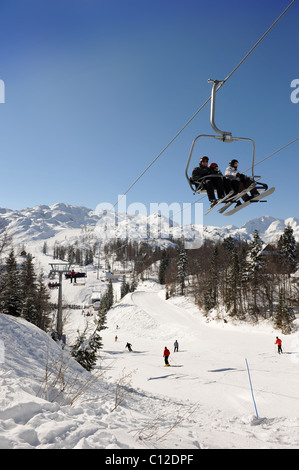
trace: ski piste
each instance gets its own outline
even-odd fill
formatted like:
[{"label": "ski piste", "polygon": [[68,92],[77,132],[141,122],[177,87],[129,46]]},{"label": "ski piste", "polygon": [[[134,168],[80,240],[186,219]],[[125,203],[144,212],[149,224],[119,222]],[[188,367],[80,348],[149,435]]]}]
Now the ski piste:
[{"label": "ski piste", "polygon": [[244,196],[249,192],[255,188],[256,188],[256,181],[254,181],[249,187],[236,194],[232,197],[230,199],[223,207],[218,210],[219,213],[222,213],[228,209],[232,204],[237,202],[238,200]]},{"label": "ski piste", "polygon": [[215,208],[226,201],[231,198],[234,193],[233,191],[230,191],[225,197],[218,200],[216,204],[215,204],[211,207],[203,214],[206,215],[210,212]]},{"label": "ski piste", "polygon": [[229,216],[235,214],[235,213],[251,204],[251,203],[258,202],[265,197],[269,196],[270,195],[275,191],[275,187],[273,187],[269,189],[260,194],[259,195],[252,198],[250,200],[243,203],[239,205],[233,209],[223,214],[225,216]]}]

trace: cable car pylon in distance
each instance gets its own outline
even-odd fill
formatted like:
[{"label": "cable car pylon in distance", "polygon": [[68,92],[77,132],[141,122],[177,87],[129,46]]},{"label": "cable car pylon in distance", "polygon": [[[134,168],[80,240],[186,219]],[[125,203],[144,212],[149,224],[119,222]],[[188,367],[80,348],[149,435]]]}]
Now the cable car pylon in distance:
[{"label": "cable car pylon in distance", "polygon": [[[199,135],[193,140],[186,166],[185,173],[188,183],[193,193],[201,194],[206,193],[205,182],[206,179],[219,178],[219,175],[213,175],[204,176],[197,182],[193,181],[191,176],[189,176],[189,166],[194,149],[199,140],[207,138],[219,140],[223,142],[230,143],[237,141],[242,141],[251,143],[252,149],[251,176],[251,182],[249,187],[237,193],[227,195],[223,198],[218,200],[216,204],[210,208],[208,212],[222,203],[225,205],[219,209],[218,213],[224,213],[231,205],[235,203],[237,204],[235,208],[225,213],[224,215],[231,215],[247,206],[251,203],[256,202],[267,202],[261,200],[263,197],[268,196],[274,192],[275,187],[268,189],[268,185],[259,181],[260,177],[254,175],[255,163],[255,143],[253,139],[244,137],[234,137],[231,132],[220,130],[215,123],[215,109],[216,93],[218,85],[222,85],[224,81],[215,80],[209,79],[208,82],[213,84],[211,94],[210,123],[216,135],[203,134]],[[249,200],[243,203],[240,202],[240,198],[252,190],[259,194],[255,196],[251,196]]]}]

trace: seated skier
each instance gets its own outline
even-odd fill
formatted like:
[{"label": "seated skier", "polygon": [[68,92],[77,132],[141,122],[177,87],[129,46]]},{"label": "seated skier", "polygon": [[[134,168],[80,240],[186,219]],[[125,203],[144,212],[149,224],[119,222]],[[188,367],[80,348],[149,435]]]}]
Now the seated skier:
[{"label": "seated skier", "polygon": [[196,189],[198,190],[205,189],[207,192],[211,207],[213,207],[217,202],[214,192],[216,189],[218,198],[222,199],[225,195],[222,176],[213,176],[213,171],[208,166],[209,157],[203,156],[200,160],[199,166],[194,168],[190,180],[196,184]]},{"label": "seated skier", "polygon": [[[232,189],[234,190],[235,194],[237,194],[247,188],[253,183],[253,179],[243,174],[238,172],[238,166],[239,162],[235,158],[229,162],[229,165],[226,169],[225,173],[225,177],[230,180]],[[259,195],[259,193],[255,187],[250,191],[250,195],[246,193],[242,198],[244,202],[248,201],[254,197]]]},{"label": "seated skier", "polygon": [[209,165],[210,171],[211,169],[211,174],[219,175],[222,178],[225,195],[231,194],[232,196],[234,193],[234,192],[232,188],[231,180],[223,175],[220,169],[219,168],[217,163],[212,163]]}]

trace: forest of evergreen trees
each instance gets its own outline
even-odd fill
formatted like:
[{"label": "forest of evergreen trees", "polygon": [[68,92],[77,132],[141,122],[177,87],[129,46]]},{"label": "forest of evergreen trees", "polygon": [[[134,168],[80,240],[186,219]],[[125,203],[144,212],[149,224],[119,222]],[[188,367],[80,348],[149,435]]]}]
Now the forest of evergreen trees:
[{"label": "forest of evergreen trees", "polygon": [[[185,249],[182,240],[173,240],[167,250],[146,241],[112,240],[104,246],[105,265],[111,271],[113,262],[119,262],[125,270],[129,265],[132,270],[132,278],[130,283],[124,276],[121,291],[121,297],[136,288],[137,280],[145,278],[151,270],[153,265],[159,265],[158,280],[166,286],[166,297],[185,294],[194,298],[196,304],[208,315],[211,311],[240,320],[256,322],[260,319],[268,319],[285,333],[290,332],[295,313],[295,308],[299,306],[299,289],[298,278],[292,276],[297,268],[297,246],[291,226],[287,226],[275,244],[265,246],[256,230],[251,241],[242,241],[231,237],[215,242],[208,240],[198,249]],[[75,252],[75,248],[69,249],[63,254],[67,257],[69,252]],[[89,251],[94,253],[94,246]]]},{"label": "forest of evergreen trees", "polygon": [[6,314],[21,317],[46,331],[49,326],[50,321],[49,317],[51,309],[49,292],[44,280],[44,276],[43,272],[37,274],[34,267],[32,255],[28,253],[22,256],[22,263],[18,265],[13,248],[10,252],[1,268],[0,277],[0,312]]},{"label": "forest of evergreen trees", "polygon": [[207,314],[212,310],[222,316],[224,311],[229,316],[240,320],[256,322],[260,319],[268,319],[273,321],[274,326],[281,329],[283,333],[290,333],[295,315],[295,308],[299,306],[299,286],[298,277],[292,276],[297,268],[297,247],[292,228],[288,226],[276,244],[265,246],[260,237],[258,231],[254,232],[251,242],[239,241],[229,237],[221,241],[214,242],[206,241],[199,249],[185,250],[182,246],[175,250],[171,248],[162,252],[159,271],[159,282],[166,285],[167,297],[176,294],[187,294],[193,296],[197,305]]}]

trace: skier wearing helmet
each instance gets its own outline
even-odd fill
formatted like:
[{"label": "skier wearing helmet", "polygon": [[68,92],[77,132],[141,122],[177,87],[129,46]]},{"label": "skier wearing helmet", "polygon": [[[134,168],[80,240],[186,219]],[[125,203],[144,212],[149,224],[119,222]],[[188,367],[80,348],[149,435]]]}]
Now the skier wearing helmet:
[{"label": "skier wearing helmet", "polygon": [[225,196],[225,193],[222,178],[219,174],[219,177],[212,176],[213,174],[212,170],[208,166],[209,157],[203,156],[200,160],[199,166],[194,168],[192,173],[191,180],[192,182],[196,183],[196,190],[206,190],[212,208],[217,202],[214,192],[216,189],[219,200]]},{"label": "skier wearing helmet", "polygon": [[[250,186],[253,180],[249,177],[243,174],[238,172],[238,167],[239,161],[233,158],[229,163],[229,165],[226,169],[225,173],[225,177],[230,180],[232,188],[236,194]],[[250,199],[260,194],[255,187],[250,191],[251,197],[249,194],[245,194],[242,198],[244,202],[248,201]]]},{"label": "skier wearing helmet", "polygon": [[233,191],[231,183],[231,180],[225,177],[219,169],[218,164],[216,163],[212,163],[208,166],[211,170],[212,174],[218,175],[222,177],[223,184],[225,193],[227,196],[230,192],[232,196],[233,195]]}]

